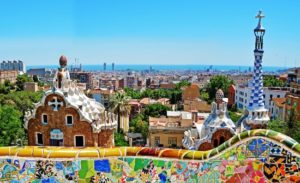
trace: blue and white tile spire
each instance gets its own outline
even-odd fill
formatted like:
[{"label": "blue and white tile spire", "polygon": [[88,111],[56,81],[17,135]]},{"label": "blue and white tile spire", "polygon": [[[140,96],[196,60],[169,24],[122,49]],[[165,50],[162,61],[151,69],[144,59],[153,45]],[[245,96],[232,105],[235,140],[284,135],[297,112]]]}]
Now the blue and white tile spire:
[{"label": "blue and white tile spire", "polygon": [[262,60],[264,51],[263,50],[263,37],[265,33],[265,29],[262,26],[261,20],[265,17],[264,16],[260,10],[257,16],[255,17],[259,19],[259,21],[257,26],[254,30],[255,38],[256,36],[255,44],[254,57],[255,55],[254,70],[252,84],[252,89],[250,101],[249,106],[250,109],[255,109],[264,108],[263,87],[262,65]]},{"label": "blue and white tile spire", "polygon": [[263,52],[264,54],[263,47],[263,37],[265,33],[265,30],[262,25],[262,18],[264,18],[262,11],[259,11],[258,15],[255,17],[259,19],[258,26],[254,29],[255,38],[255,45],[254,54],[255,58],[254,67],[253,77],[251,89],[251,94],[250,98],[249,105],[245,111],[244,115],[238,120],[237,124],[239,132],[246,130],[261,128],[266,128],[267,124],[270,119],[268,114],[268,110],[264,107],[263,87],[262,64]]}]

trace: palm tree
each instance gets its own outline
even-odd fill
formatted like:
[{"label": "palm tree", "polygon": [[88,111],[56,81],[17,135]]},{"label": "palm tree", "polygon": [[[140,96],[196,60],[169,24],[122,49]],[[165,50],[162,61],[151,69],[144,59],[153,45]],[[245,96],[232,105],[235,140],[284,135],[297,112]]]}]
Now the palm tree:
[{"label": "palm tree", "polygon": [[115,113],[118,115],[118,132],[120,132],[120,125],[121,115],[124,116],[129,115],[131,108],[131,107],[128,100],[132,99],[123,92],[117,92],[115,95],[110,98],[110,109]]}]

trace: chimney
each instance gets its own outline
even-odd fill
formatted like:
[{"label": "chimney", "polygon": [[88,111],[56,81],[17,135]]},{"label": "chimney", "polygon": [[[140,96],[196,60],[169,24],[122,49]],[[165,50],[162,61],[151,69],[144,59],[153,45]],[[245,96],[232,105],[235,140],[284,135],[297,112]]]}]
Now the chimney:
[{"label": "chimney", "polygon": [[192,122],[193,122],[197,123],[198,119],[198,111],[197,110],[193,110],[191,111],[192,115]]}]

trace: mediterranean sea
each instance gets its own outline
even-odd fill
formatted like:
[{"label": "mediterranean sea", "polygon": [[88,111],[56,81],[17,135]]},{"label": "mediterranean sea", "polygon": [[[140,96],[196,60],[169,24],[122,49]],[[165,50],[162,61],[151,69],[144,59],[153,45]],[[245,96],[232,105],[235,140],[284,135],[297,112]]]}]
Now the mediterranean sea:
[{"label": "mediterranean sea", "polygon": [[[208,69],[212,70],[223,71],[239,71],[243,72],[245,71],[249,71],[249,69],[253,70],[253,66],[248,66],[226,65],[115,65],[115,70],[120,71],[132,70],[136,71],[149,70],[151,66],[152,70],[164,71],[189,71],[187,70],[196,71],[203,71]],[[82,65],[82,69],[85,71],[103,71],[103,66],[104,65],[101,64],[97,65]],[[281,70],[285,70],[288,68],[283,67],[263,66],[263,70],[269,72],[276,72]],[[36,68],[38,68],[57,69],[58,65],[36,65],[32,66],[27,66],[27,69]],[[106,68],[107,71],[111,71],[112,69],[111,65],[109,63]],[[70,68],[75,66],[70,65],[72,66],[67,66]]]}]

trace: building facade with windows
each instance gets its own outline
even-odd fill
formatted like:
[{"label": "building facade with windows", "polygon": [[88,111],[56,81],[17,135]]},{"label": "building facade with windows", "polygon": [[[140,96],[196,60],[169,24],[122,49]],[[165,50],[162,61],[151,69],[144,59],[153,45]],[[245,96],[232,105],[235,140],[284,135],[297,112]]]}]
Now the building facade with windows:
[{"label": "building facade with windows", "polygon": [[2,61],[0,64],[0,70],[6,70],[6,71],[10,70],[10,71],[14,70],[22,73],[26,73],[26,67],[23,61],[19,60],[18,61],[14,60],[15,61]]},{"label": "building facade with windows", "polygon": [[273,98],[271,104],[270,109],[269,107],[270,115],[271,119],[279,119],[284,121],[285,119],[285,112],[286,98]]},{"label": "building facade with windows", "polygon": [[37,91],[39,90],[38,83],[34,82],[25,82],[24,85],[24,91],[38,92]]},{"label": "building facade with windows", "polygon": [[128,71],[124,77],[124,87],[133,88],[137,88],[138,86],[138,78],[137,74],[133,71],[129,71],[129,73]]},{"label": "building facade with windows", "polygon": [[295,115],[291,117],[295,118],[293,119],[299,121],[300,121],[300,80],[298,77],[298,83],[295,82],[291,83],[290,91],[286,96],[285,116],[285,120],[289,120],[288,119],[291,115]]},{"label": "building facade with windows", "polygon": [[[268,108],[270,113],[271,111],[270,112],[271,109],[272,99],[277,98],[284,98],[289,91],[288,88],[282,87],[264,87],[263,90],[263,101],[266,108],[267,110]],[[235,101],[237,108],[241,110],[246,109],[250,102],[251,94],[251,87],[245,86],[236,86]]]},{"label": "building facade with windows", "polygon": [[235,85],[230,85],[230,87],[228,89],[228,107],[232,107],[235,103],[236,88]]},{"label": "building facade with windows", "polygon": [[[148,142],[151,147],[174,147],[172,148],[178,147],[182,148],[183,144],[182,145],[182,140],[184,136],[184,132],[189,129],[193,126],[193,122],[198,121],[198,120],[202,115],[200,112],[199,114],[195,111],[194,113],[190,112],[182,111],[167,111],[167,116],[162,116],[158,118],[153,117],[149,117],[149,129]],[[195,120],[193,116],[197,116]],[[202,118],[201,121],[203,120]]]},{"label": "building facade with windows", "polygon": [[75,80],[79,83],[85,83],[88,90],[89,89],[92,87],[92,73],[80,71],[78,72],[70,72],[70,79]]},{"label": "building facade with windows", "polygon": [[89,93],[92,97],[93,98],[98,102],[102,104],[107,110],[109,106],[109,104],[110,98],[116,93],[112,90],[106,89],[91,89]]},{"label": "building facade with windows", "polygon": [[14,70],[0,70],[0,83],[2,84],[7,80],[11,82],[11,83],[15,83],[18,75],[18,71]]},{"label": "building facade with windows", "polygon": [[66,57],[62,56],[60,59],[60,67],[55,75],[52,89],[46,91],[41,101],[35,105],[34,111],[30,111],[25,114],[25,127],[28,131],[28,145],[53,146],[81,147],[92,146],[110,147],[114,146],[114,130],[117,126],[117,118],[114,114],[107,112],[103,106],[94,100],[87,97],[77,86],[77,84],[70,79],[69,73],[66,67],[67,63]]}]

